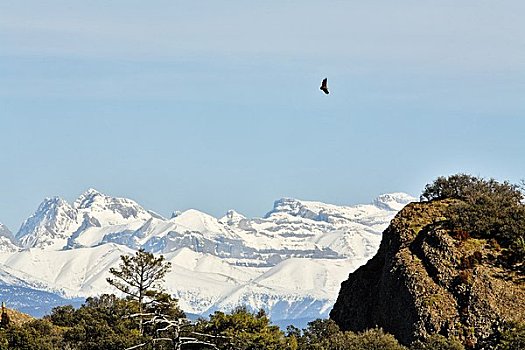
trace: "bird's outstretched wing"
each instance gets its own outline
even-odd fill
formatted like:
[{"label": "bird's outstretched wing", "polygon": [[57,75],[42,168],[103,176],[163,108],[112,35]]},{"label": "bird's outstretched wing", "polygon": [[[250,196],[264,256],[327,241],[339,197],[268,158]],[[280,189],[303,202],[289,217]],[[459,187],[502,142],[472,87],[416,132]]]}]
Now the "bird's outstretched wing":
[{"label": "bird's outstretched wing", "polygon": [[327,85],[327,78],[324,78],[322,81],[321,87],[320,88],[325,94],[329,94],[328,88]]}]

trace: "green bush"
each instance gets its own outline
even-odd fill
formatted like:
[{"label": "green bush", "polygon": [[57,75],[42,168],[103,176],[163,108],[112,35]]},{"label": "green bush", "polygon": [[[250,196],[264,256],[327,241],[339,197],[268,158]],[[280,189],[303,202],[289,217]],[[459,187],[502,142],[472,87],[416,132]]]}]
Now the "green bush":
[{"label": "green bush", "polygon": [[344,349],[353,350],[401,350],[406,349],[404,346],[400,345],[393,335],[386,333],[381,329],[371,329],[360,333],[351,341],[347,345]]},{"label": "green bush", "polygon": [[458,341],[454,339],[448,339],[440,334],[435,334],[422,341],[417,341],[411,344],[410,350],[464,350],[464,346]]},{"label": "green bush", "polygon": [[425,201],[445,199],[451,198],[465,200],[470,197],[470,193],[475,189],[479,187],[482,181],[481,179],[467,174],[458,174],[447,177],[440,176],[432,183],[426,185],[424,190],[420,197],[420,201]]},{"label": "green bush", "polygon": [[507,330],[503,332],[501,336],[500,343],[497,348],[499,350],[518,350],[525,349],[525,326],[524,322],[519,324],[516,324],[512,326]]},{"label": "green bush", "polygon": [[522,261],[525,256],[525,206],[522,202],[523,194],[518,185],[514,185],[507,182],[500,183],[493,179],[484,179],[464,174],[457,174],[449,177],[439,177],[433,183],[426,186],[420,198],[424,201],[447,199],[454,199],[459,200],[449,207],[449,221],[453,229],[457,232],[466,232],[473,237],[490,239],[494,238],[503,247],[510,249],[513,263]]},{"label": "green bush", "polygon": [[269,319],[263,311],[254,314],[248,311],[246,307],[238,307],[229,314],[223,312],[217,311],[211,315],[209,321],[205,320],[201,320],[195,327],[198,333],[209,335],[202,340],[214,342],[218,349],[261,350],[295,350],[297,345],[294,339],[287,338],[284,333],[279,327],[271,324]]},{"label": "green bush", "polygon": [[0,332],[0,349],[17,350],[54,350],[63,349],[64,345],[62,341],[62,335],[59,329],[46,320],[37,319],[18,326],[13,325]]},{"label": "green bush", "polygon": [[303,330],[303,335],[300,340],[300,343],[309,344],[321,343],[324,339],[332,339],[338,336],[341,332],[339,326],[333,320],[329,319],[316,319],[316,320],[309,322],[306,329]]},{"label": "green bush", "polygon": [[318,319],[308,323],[307,328],[303,330],[303,336],[298,336],[294,333],[298,340],[298,350],[407,350],[404,346],[400,345],[393,335],[386,333],[381,329],[372,329],[357,333],[349,331],[341,331],[335,322],[329,319]]}]

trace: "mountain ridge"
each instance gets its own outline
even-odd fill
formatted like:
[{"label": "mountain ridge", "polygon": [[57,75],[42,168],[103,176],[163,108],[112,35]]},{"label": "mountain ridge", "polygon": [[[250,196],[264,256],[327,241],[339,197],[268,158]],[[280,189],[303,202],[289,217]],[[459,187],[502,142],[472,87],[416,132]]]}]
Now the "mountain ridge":
[{"label": "mountain ridge", "polygon": [[[166,279],[166,289],[178,298],[182,308],[190,313],[204,315],[211,311],[244,304],[253,309],[265,306],[272,319],[306,319],[326,316],[336,297],[339,284],[350,272],[364,263],[375,253],[381,239],[381,233],[397,210],[415,198],[399,193],[379,196],[373,203],[350,206],[339,206],[320,202],[283,198],[275,201],[272,209],[264,217],[248,218],[231,209],[220,219],[195,209],[189,209],[167,219],[144,208],[132,200],[107,196],[94,189],[88,189],[71,204],[57,197],[44,200],[35,212],[24,224],[16,235],[23,244],[15,251],[0,253],[0,263],[23,276],[39,273],[34,279],[40,282],[41,290],[57,292],[61,297],[73,298],[115,292],[105,281],[110,267],[116,265],[121,254],[130,254],[141,248],[156,254],[163,254],[172,264],[172,270]],[[318,276],[316,290],[307,287],[309,275]],[[303,270],[297,277],[293,270]]]}]

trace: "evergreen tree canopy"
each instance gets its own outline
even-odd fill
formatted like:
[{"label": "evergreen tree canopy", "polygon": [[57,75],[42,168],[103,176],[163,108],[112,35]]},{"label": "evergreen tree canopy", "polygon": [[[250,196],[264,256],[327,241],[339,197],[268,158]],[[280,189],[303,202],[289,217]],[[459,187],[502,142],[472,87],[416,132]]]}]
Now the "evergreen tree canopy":
[{"label": "evergreen tree canopy", "polygon": [[143,305],[143,301],[145,297],[153,295],[161,288],[160,283],[171,267],[171,263],[165,261],[162,255],[157,258],[152,254],[141,249],[133,256],[125,255],[121,256],[121,262],[118,269],[114,268],[110,268],[110,273],[116,278],[107,278],[108,283],[137,301]]},{"label": "evergreen tree canopy", "polygon": [[157,258],[152,254],[141,249],[133,256],[123,255],[118,269],[114,268],[110,268],[110,272],[115,278],[107,278],[107,282],[125,294],[130,298],[138,302],[138,312],[140,333],[143,334],[143,314],[149,304],[154,303],[157,297],[166,298],[162,293],[162,287],[160,283],[171,268],[171,263],[165,261],[162,255]]},{"label": "evergreen tree canopy", "polygon": [[213,341],[220,349],[259,350],[296,350],[296,344],[284,335],[284,333],[276,326],[270,324],[270,321],[263,311],[256,314],[250,312],[244,307],[238,307],[229,314],[218,311],[211,315],[209,321],[201,320],[197,326],[198,332],[210,335],[215,337]]}]

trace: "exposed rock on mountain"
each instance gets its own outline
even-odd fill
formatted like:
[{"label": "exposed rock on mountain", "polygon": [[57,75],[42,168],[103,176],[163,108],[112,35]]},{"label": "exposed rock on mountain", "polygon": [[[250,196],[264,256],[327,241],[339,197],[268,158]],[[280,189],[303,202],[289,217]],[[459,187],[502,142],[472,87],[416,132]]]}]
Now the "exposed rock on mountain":
[{"label": "exposed rock on mountain", "polygon": [[11,241],[15,240],[14,239],[14,237],[10,230],[6,226],[1,223],[0,224],[0,237],[5,237]]},{"label": "exposed rock on mountain", "polygon": [[55,197],[45,199],[33,215],[25,220],[17,234],[17,238],[21,247],[26,248],[36,247],[58,249],[64,246],[69,236],[69,233],[73,231],[80,225],[76,209],[59,197]]},{"label": "exposed rock on mountain", "polygon": [[15,243],[17,241],[11,232],[6,226],[1,223],[0,224],[0,252],[13,252],[18,250],[18,248]]},{"label": "exposed rock on mountain", "polygon": [[93,189],[88,189],[71,205],[60,197],[47,198],[42,202],[36,212],[23,223],[16,236],[19,244],[22,248],[38,248],[54,250],[92,245],[97,239],[84,235],[84,239],[78,239],[83,232],[90,232],[90,228],[112,227],[112,229],[118,227],[122,230],[136,229],[146,221],[153,218],[160,220],[165,220],[162,216],[146,210],[130,199],[111,197],[103,194]]},{"label": "exposed rock on mountain", "polygon": [[522,275],[501,263],[504,252],[493,240],[471,238],[463,232],[451,230],[446,224],[447,206],[454,204],[453,199],[420,203],[411,203],[399,212],[385,231],[379,250],[373,258],[350,275],[342,284],[339,296],[330,316],[344,330],[359,331],[377,326],[394,335],[405,344],[435,333],[459,338],[467,347],[481,348],[507,322],[525,322],[525,284]]},{"label": "exposed rock on mountain", "polygon": [[222,217],[219,221],[219,222],[232,226],[238,224],[242,220],[246,220],[246,216],[245,218],[242,214],[236,212],[236,211],[232,209],[227,211],[226,215]]}]

